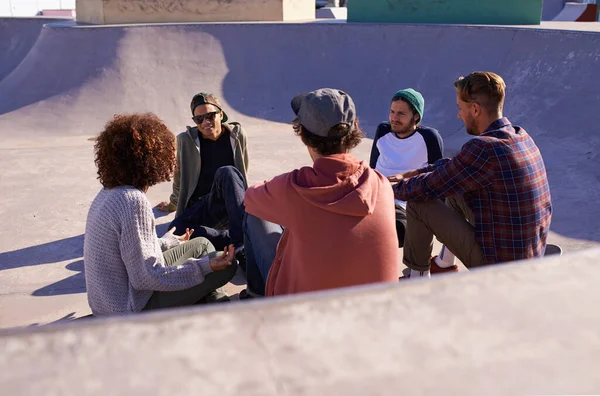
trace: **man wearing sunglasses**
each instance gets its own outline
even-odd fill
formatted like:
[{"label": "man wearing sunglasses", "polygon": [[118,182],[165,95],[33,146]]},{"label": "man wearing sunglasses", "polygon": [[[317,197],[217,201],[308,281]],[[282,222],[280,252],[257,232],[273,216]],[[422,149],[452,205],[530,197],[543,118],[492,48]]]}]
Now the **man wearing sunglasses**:
[{"label": "man wearing sunglasses", "polygon": [[175,233],[186,232],[186,228],[194,230],[193,237],[204,237],[210,240],[218,250],[232,243],[237,248],[243,244],[242,221],[244,214],[243,200],[247,184],[248,153],[245,133],[239,123],[233,122],[228,123],[228,115],[223,111],[220,101],[214,94],[200,93],[193,97],[191,104],[192,119],[197,127],[187,127],[186,131],[177,136],[177,158],[178,166],[174,176],[172,193],[168,202],[162,202],[156,207],[163,211],[176,211],[176,216],[169,228],[176,228]]}]

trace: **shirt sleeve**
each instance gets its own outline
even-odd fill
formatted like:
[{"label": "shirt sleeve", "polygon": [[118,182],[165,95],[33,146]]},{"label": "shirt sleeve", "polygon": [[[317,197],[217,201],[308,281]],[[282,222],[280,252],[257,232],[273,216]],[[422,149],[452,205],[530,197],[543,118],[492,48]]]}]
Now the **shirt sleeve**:
[{"label": "shirt sleeve", "polygon": [[120,250],[122,259],[125,265],[129,280],[134,288],[138,290],[169,291],[178,291],[193,287],[203,282],[206,276],[211,270],[208,256],[189,259],[179,266],[165,266],[154,226],[154,219],[149,202],[139,199],[127,202],[128,206],[122,215],[122,222],[120,238]]},{"label": "shirt sleeve", "polygon": [[372,169],[375,169],[380,153],[377,147],[377,143],[380,138],[390,131],[385,127],[385,123],[381,123],[378,127],[374,138],[372,147],[371,151],[369,164]]},{"label": "shirt sleeve", "polygon": [[160,238],[158,238],[161,250],[163,252],[172,248],[180,245],[181,244],[177,236],[171,233],[167,233]]},{"label": "shirt sleeve", "polygon": [[449,158],[441,158],[441,159],[437,161],[433,164],[430,164],[424,167],[417,169],[417,171],[419,174],[431,172],[438,168],[443,166],[448,163],[451,159]]},{"label": "shirt sleeve", "polygon": [[434,164],[432,172],[424,173],[394,185],[394,192],[396,199],[408,201],[413,200],[439,199],[454,195],[461,195],[467,192],[485,188],[491,184],[493,177],[493,169],[491,169],[489,156],[485,148],[484,143],[477,139],[473,139],[464,145],[460,153],[453,159],[440,160]]},{"label": "shirt sleeve", "polygon": [[245,204],[246,212],[262,219],[288,228],[291,217],[289,214],[290,210],[289,193],[290,181],[294,173],[288,173],[280,175],[265,183],[260,183],[250,187],[246,192],[244,204]]},{"label": "shirt sleeve", "polygon": [[433,164],[437,161],[441,159],[443,155],[443,141],[441,136],[437,130],[430,128],[420,128],[418,131],[424,139],[427,148],[428,160],[428,164]]}]

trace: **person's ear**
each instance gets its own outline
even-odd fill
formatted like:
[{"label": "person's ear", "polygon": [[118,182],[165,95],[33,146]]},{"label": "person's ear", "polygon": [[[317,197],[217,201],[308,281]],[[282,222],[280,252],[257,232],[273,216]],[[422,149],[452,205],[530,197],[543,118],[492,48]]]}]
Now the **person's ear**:
[{"label": "person's ear", "polygon": [[478,116],[481,114],[482,110],[481,106],[477,103],[471,103],[471,111],[474,116]]}]

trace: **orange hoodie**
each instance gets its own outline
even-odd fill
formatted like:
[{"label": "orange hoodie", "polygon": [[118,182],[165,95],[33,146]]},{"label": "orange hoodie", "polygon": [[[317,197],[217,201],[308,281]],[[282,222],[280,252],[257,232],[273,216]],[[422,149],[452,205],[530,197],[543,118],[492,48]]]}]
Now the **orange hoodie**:
[{"label": "orange hoodie", "polygon": [[304,167],[276,177],[269,182],[255,185],[247,190],[245,200],[246,211],[260,218],[283,226],[285,230],[278,245],[276,256],[270,270],[266,284],[266,296],[280,295],[343,287],[376,282],[397,282],[399,273],[399,255],[395,225],[395,214],[393,193],[390,183],[383,176],[349,154],[339,154],[318,158],[312,167]]}]

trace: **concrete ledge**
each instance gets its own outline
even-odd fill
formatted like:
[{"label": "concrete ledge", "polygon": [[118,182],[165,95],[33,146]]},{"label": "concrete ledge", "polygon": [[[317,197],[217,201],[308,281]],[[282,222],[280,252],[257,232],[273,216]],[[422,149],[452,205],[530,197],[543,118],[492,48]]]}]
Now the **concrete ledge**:
[{"label": "concrete ledge", "polygon": [[600,361],[600,318],[596,305],[600,298],[600,269],[597,264],[600,250],[595,249],[539,261],[507,265],[438,278],[431,281],[367,287],[209,308],[168,311],[125,318],[99,319],[32,330],[9,331],[0,336],[0,387],[6,395],[48,394],[125,395],[138,394],[275,395],[520,394],[594,394],[600,387],[600,377],[596,374]]},{"label": "concrete ledge", "polygon": [[315,5],[314,0],[161,0],[76,0],[77,21],[81,23],[100,24],[160,23],[186,22],[259,21],[283,21],[306,20],[315,19]]}]

